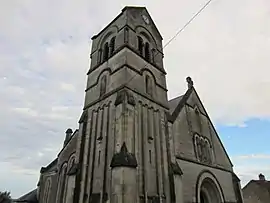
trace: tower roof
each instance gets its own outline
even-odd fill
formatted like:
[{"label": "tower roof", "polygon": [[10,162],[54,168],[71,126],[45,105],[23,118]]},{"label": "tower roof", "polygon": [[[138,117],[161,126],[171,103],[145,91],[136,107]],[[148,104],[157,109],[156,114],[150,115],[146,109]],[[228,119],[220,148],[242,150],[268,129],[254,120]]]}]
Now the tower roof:
[{"label": "tower roof", "polygon": [[112,21],[97,34],[95,35],[91,38],[92,40],[99,36],[99,35],[116,21],[125,11],[134,9],[141,10],[145,10],[145,11],[150,19],[151,23],[154,27],[158,34],[161,39],[163,39],[162,36],[157,28],[157,27],[154,22],[151,16],[147,10],[146,7],[136,6],[125,6],[122,10],[122,12],[115,17]]}]

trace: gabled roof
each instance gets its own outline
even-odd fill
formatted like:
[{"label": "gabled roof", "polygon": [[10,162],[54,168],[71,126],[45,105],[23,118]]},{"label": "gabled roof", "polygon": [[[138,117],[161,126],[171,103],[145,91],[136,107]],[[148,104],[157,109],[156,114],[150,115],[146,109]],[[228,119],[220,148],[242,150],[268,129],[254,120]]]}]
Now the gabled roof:
[{"label": "gabled roof", "polygon": [[[169,101],[170,112],[171,113],[167,114],[168,121],[172,123],[175,121],[183,107],[184,107],[188,99],[192,92],[194,92],[196,95],[199,101],[202,105],[202,107],[205,112],[210,124],[215,132],[216,136],[222,147],[225,153],[225,154],[229,161],[232,167],[233,165],[225,148],[221,141],[211,120],[198,95],[192,83],[192,86],[188,88],[188,89],[184,95],[177,97]],[[176,105],[177,101],[179,103]],[[173,107],[176,106],[175,108]]]},{"label": "gabled roof", "polygon": [[182,96],[179,96],[170,100],[169,100],[168,104],[169,102],[169,109],[171,114],[172,114],[178,104],[181,100],[184,95],[180,95]]},{"label": "gabled roof", "polygon": [[16,202],[20,202],[33,203],[38,203],[37,196],[37,189],[35,189],[26,194],[14,201]]},{"label": "gabled roof", "polygon": [[252,184],[256,184],[262,189],[266,189],[269,193],[270,196],[270,181],[262,180],[252,180],[250,181],[246,184],[242,190],[245,190],[248,186]]},{"label": "gabled roof", "polygon": [[177,97],[171,100],[169,100],[169,103],[170,113],[168,116],[168,122],[169,120],[172,124],[173,123],[179,114],[181,110],[185,104],[190,95],[194,89],[194,87],[192,87],[188,89],[185,94]]},{"label": "gabled roof", "polygon": [[112,21],[97,34],[92,37],[92,39],[93,39],[97,38],[100,34],[104,32],[104,30],[105,30],[115,22],[126,10],[131,9],[145,9],[149,17],[157,32],[161,38],[162,39],[163,39],[162,36],[157,28],[157,27],[154,22],[151,16],[147,10],[146,7],[132,6],[125,6],[122,10],[122,12],[115,17]]},{"label": "gabled roof", "polygon": [[137,10],[141,9],[139,10],[145,10],[151,21],[151,22],[156,30],[160,38],[163,39],[162,36],[159,31],[157,27],[154,22],[154,21],[146,8],[147,7],[132,6],[127,6],[123,8],[122,11],[123,12],[128,9],[139,9]]}]

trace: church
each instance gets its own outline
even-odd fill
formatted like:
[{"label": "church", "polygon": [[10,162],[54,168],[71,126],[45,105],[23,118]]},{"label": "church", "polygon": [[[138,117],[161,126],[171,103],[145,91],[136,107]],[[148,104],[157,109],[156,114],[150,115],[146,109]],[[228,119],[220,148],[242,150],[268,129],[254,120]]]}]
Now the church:
[{"label": "church", "polygon": [[41,169],[37,189],[29,195],[36,198],[36,202],[45,203],[198,203],[243,203],[240,181],[234,172],[232,163],[196,91],[191,78],[186,77],[187,87],[186,92],[175,98],[168,101],[165,69],[163,65],[163,48],[161,35],[145,7],[125,7],[119,15],[101,31],[92,38],[91,61],[87,81],[83,111],[78,123],[78,130],[67,129],[62,148],[56,159]]}]

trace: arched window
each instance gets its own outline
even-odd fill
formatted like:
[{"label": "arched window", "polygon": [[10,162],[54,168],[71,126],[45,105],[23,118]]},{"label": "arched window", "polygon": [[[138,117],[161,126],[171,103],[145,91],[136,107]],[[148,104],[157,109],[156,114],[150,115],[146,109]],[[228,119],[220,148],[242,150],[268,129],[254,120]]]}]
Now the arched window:
[{"label": "arched window", "polygon": [[194,140],[195,153],[197,157],[198,160],[205,163],[209,163],[208,164],[212,162],[211,151],[211,147],[209,142],[208,139],[201,136],[197,134],[193,135],[195,136],[193,142]]},{"label": "arched window", "polygon": [[207,148],[206,144],[204,140],[201,140],[202,148],[202,160],[203,162],[207,162]]},{"label": "arched window", "polygon": [[202,158],[202,143],[200,138],[199,138],[197,143],[198,151],[198,158],[201,162]]},{"label": "arched window", "polygon": [[102,49],[99,49],[98,52],[98,64],[102,62]]},{"label": "arched window", "polygon": [[195,153],[198,159],[199,155],[198,150],[199,136],[196,134],[195,133],[194,139]]},{"label": "arched window", "polygon": [[104,95],[106,92],[107,81],[107,77],[104,75],[103,77],[102,75],[100,86],[100,96]]},{"label": "arched window", "polygon": [[68,171],[69,171],[71,167],[75,164],[75,155],[72,155],[69,160],[68,163]]},{"label": "arched window", "polygon": [[59,176],[58,183],[57,201],[55,202],[63,203],[64,192],[66,187],[65,188],[66,182],[66,176],[67,170],[67,166],[68,165],[64,164],[61,169]]},{"label": "arched window", "polygon": [[143,40],[139,35],[138,38],[138,50],[141,56],[142,54],[143,56]]},{"label": "arched window", "polygon": [[50,196],[51,182],[51,177],[47,178],[47,179],[45,183],[44,191],[43,198],[43,203],[49,203]]},{"label": "arched window", "polygon": [[[69,178],[68,174],[66,175],[65,180],[66,178],[65,182],[66,180],[64,187],[65,187],[63,192],[63,196],[64,202],[66,202],[68,194],[67,195],[68,191]],[[75,163],[75,155],[73,155],[69,158],[67,166],[67,173],[71,173],[70,172],[70,171],[72,167]]]},{"label": "arched window", "polygon": [[151,79],[147,74],[145,80],[146,89],[146,93],[151,96],[152,96],[152,84]]},{"label": "arched window", "polygon": [[145,59],[148,61],[150,61],[150,49],[149,44],[147,41],[145,44]]},{"label": "arched window", "polygon": [[152,51],[152,62],[155,63],[155,59],[156,55],[155,49],[150,50]]},{"label": "arched window", "polygon": [[108,60],[109,56],[109,46],[107,41],[104,46],[103,55],[103,61],[104,61]]},{"label": "arched window", "polygon": [[112,56],[115,50],[115,37],[112,37],[110,41],[110,56]]}]

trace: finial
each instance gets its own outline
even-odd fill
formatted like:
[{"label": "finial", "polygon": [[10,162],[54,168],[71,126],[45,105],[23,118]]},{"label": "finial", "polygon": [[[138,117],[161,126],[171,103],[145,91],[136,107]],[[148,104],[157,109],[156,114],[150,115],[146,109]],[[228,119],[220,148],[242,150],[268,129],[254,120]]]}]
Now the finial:
[{"label": "finial", "polygon": [[66,133],[71,133],[72,135],[73,132],[71,128],[68,128],[66,131]]},{"label": "finial", "polygon": [[191,78],[191,77],[188,76],[186,79],[186,81],[188,84],[188,89],[192,88],[193,86],[193,82]]}]

